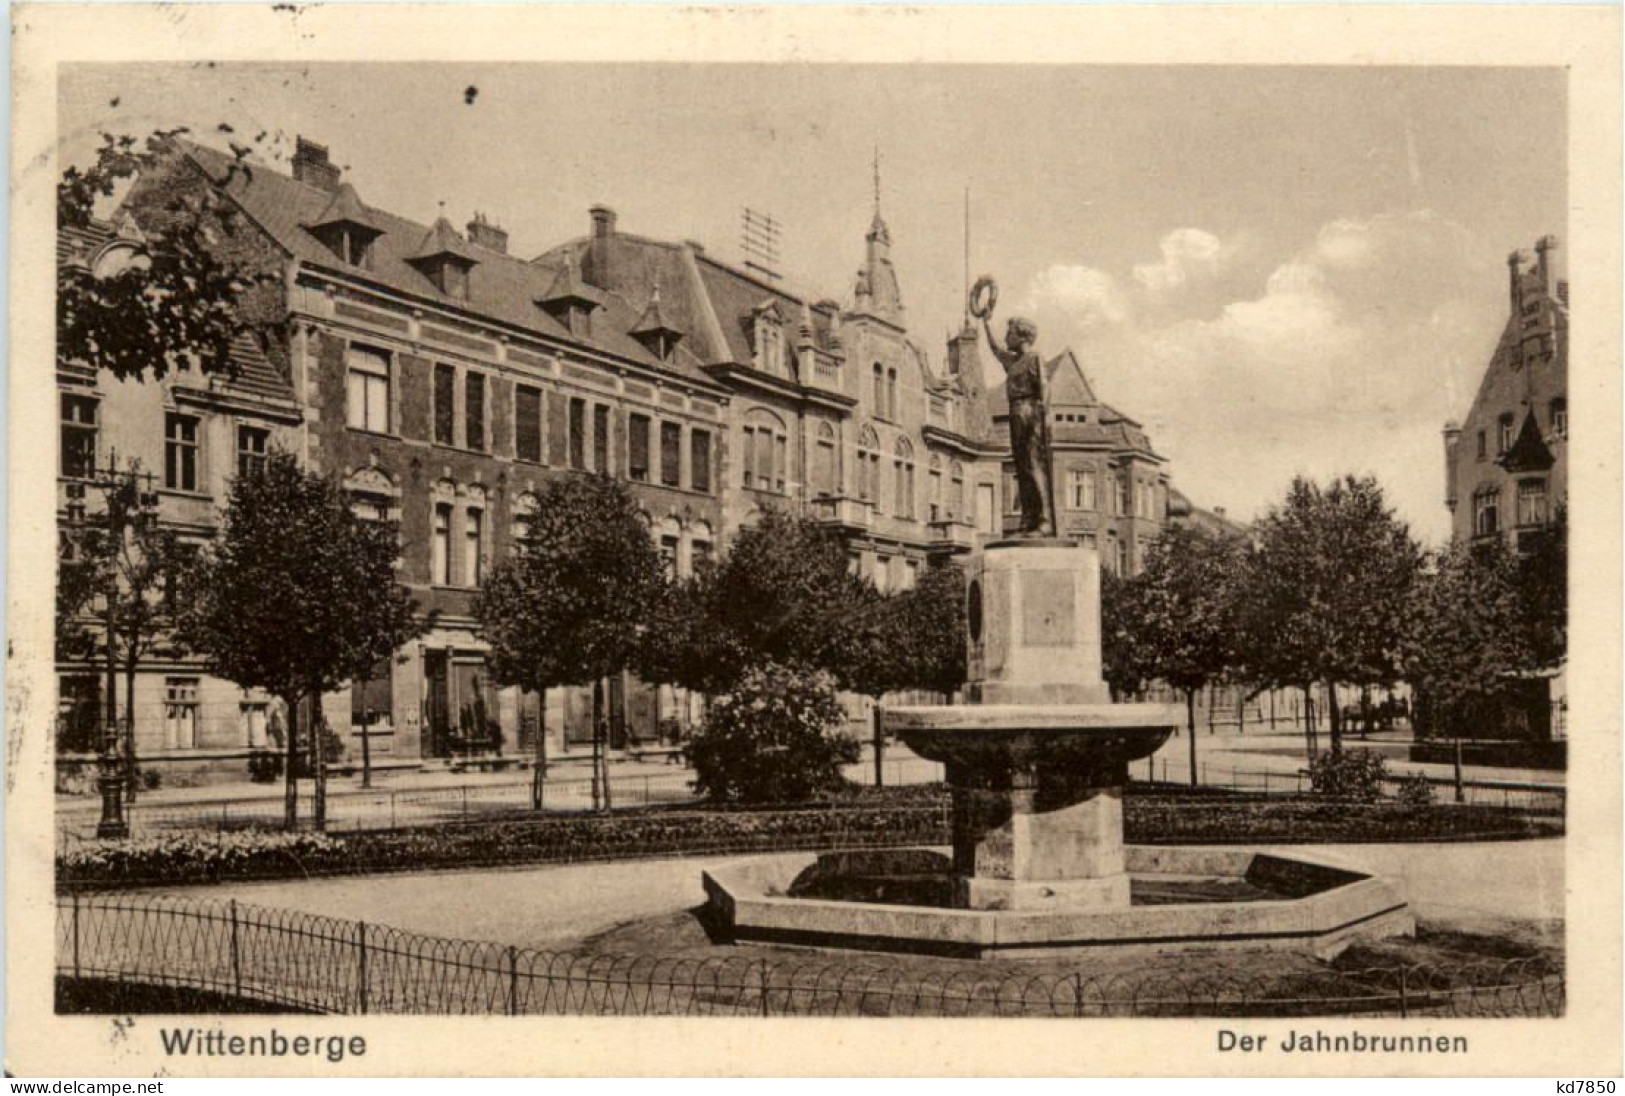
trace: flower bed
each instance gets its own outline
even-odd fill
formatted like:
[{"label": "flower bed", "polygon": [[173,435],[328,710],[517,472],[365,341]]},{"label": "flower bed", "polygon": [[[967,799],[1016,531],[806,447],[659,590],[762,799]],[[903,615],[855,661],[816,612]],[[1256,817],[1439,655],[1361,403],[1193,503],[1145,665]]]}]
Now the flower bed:
[{"label": "flower bed", "polygon": [[[258,831],[188,834],[136,840],[83,842],[62,851],[57,861],[59,883],[72,888],[143,886],[320,875],[782,850],[945,845],[951,840],[947,794],[936,788],[868,789],[821,804],[748,808],[649,807],[608,815],[570,815],[367,832],[335,836]],[[1372,803],[1314,797],[1263,797],[1206,790],[1194,795],[1153,789],[1125,796],[1125,839],[1137,844],[1263,844],[1510,840],[1561,835],[1561,819],[1534,818],[1492,808],[1444,804],[1409,806],[1387,801]]]}]

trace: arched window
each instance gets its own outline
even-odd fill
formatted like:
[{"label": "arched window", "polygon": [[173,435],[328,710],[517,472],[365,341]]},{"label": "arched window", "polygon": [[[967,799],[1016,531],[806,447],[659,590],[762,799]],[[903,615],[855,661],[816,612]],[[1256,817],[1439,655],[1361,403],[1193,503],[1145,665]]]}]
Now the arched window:
[{"label": "arched window", "polygon": [[880,362],[875,362],[873,368],[873,413],[878,416],[884,416],[886,412],[886,393],[884,369]]},{"label": "arched window", "polygon": [[813,484],[815,492],[819,495],[830,495],[837,494],[836,443],[835,431],[829,422],[821,422],[817,431],[814,461]]},{"label": "arched window", "polygon": [[690,573],[698,571],[713,559],[713,530],[709,522],[701,520],[696,522],[691,526],[689,535],[690,543]]},{"label": "arched window", "polygon": [[743,486],[757,490],[783,493],[786,489],[788,456],[787,433],[783,421],[771,412],[760,407],[747,412],[742,430],[742,450]]},{"label": "arched window", "polygon": [[1493,485],[1485,485],[1476,490],[1473,497],[1474,505],[1474,535],[1484,536],[1493,535],[1499,532],[1499,503],[1500,493],[1499,488]]},{"label": "arched window", "polygon": [[859,437],[858,446],[858,494],[860,499],[867,501],[878,507],[880,503],[879,466],[880,458],[878,437],[872,426],[865,426]]},{"label": "arched window", "polygon": [[898,418],[898,376],[896,368],[890,368],[887,374],[887,415],[896,422]]},{"label": "arched window", "polygon": [[913,456],[913,449],[907,438],[900,436],[894,449],[894,512],[899,518],[912,519],[914,515],[914,489],[915,467]]},{"label": "arched window", "polygon": [[659,554],[668,577],[674,578],[681,574],[680,547],[681,527],[676,518],[668,516],[659,523],[655,531]]},{"label": "arched window", "polygon": [[538,496],[527,490],[516,497],[513,507],[513,535],[516,542],[522,543],[528,538],[539,503]]}]

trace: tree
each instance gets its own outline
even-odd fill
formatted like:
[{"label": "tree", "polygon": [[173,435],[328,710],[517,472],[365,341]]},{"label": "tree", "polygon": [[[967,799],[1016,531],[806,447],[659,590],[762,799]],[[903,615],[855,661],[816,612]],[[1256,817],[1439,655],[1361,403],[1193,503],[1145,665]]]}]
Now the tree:
[{"label": "tree", "polygon": [[751,802],[799,802],[842,785],[842,766],[858,759],[857,743],[835,732],[844,721],[844,713],[836,698],[834,678],[827,673],[768,662],[746,671],[729,694],[714,703],[700,731],[687,749],[696,769],[696,789],[713,800]]},{"label": "tree", "polygon": [[1520,563],[1498,538],[1471,545],[1457,542],[1435,554],[1413,590],[1410,602],[1404,673],[1414,687],[1423,729],[1431,733],[1450,733],[1461,726],[1486,721],[1508,692],[1515,673],[1532,667],[1534,660],[1519,583]]},{"label": "tree", "polygon": [[268,348],[283,317],[280,268],[273,263],[240,261],[259,244],[259,231],[223,193],[236,174],[254,170],[246,161],[249,147],[233,144],[235,156],[222,178],[207,180],[176,170],[180,129],[155,132],[144,140],[105,133],[93,163],[66,168],[58,184],[57,207],[59,228],[91,228],[99,205],[120,199],[133,221],[139,257],[114,270],[95,271],[78,264],[59,264],[57,274],[57,352],[60,359],[81,363],[118,378],[161,377],[175,369],[231,373],[233,345],[246,335]]},{"label": "tree", "polygon": [[1142,694],[1154,675],[1142,635],[1143,631],[1139,618],[1143,597],[1139,577],[1121,577],[1109,569],[1101,573],[1101,623],[1103,675],[1115,699],[1120,702],[1130,700]]},{"label": "tree", "polygon": [[206,657],[211,671],[246,688],[259,688],[282,700],[288,714],[285,821],[290,830],[297,825],[299,705],[308,701],[311,713],[304,730],[315,780],[315,819],[318,829],[325,825],[325,768],[321,734],[320,696],[350,681],[364,678],[375,665],[430,626],[398,579],[399,535],[396,524],[357,518],[347,494],[337,480],[301,469],[292,454],[274,449],[259,473],[235,478],[218,540],[195,567],[183,628],[190,647]]},{"label": "tree", "polygon": [[963,687],[967,673],[966,580],[964,570],[952,561],[939,560],[927,566],[915,587],[896,596],[895,615],[896,638],[901,647],[900,688],[915,688],[937,692],[949,697]]},{"label": "tree", "polygon": [[1237,595],[1241,553],[1237,540],[1193,526],[1168,526],[1151,545],[1142,574],[1125,583],[1123,617],[1135,628],[1136,657],[1143,658],[1143,671],[1185,694],[1192,785],[1199,783],[1194,707],[1196,693],[1224,676],[1233,667]]},{"label": "tree", "polygon": [[1346,476],[1324,488],[1302,477],[1295,478],[1285,501],[1258,522],[1256,541],[1242,596],[1240,664],[1246,677],[1262,685],[1302,687],[1307,697],[1313,684],[1324,684],[1328,693],[1332,752],[1341,752],[1341,716],[1336,699],[1337,685],[1377,686],[1397,681],[1405,628],[1405,609],[1421,566],[1421,552],[1403,523],[1394,518],[1375,479]]},{"label": "tree", "polygon": [[[473,601],[472,610],[482,636],[490,643],[489,668],[496,681],[538,692],[545,722],[546,689],[569,685],[593,685],[594,806],[610,809],[603,682],[607,677],[635,667],[645,636],[650,607],[662,604],[665,587],[662,564],[643,517],[625,485],[605,475],[564,477],[547,483],[515,552],[491,571]],[[544,750],[545,723],[538,731],[538,751]],[[540,777],[532,801],[540,805]]]},{"label": "tree", "polygon": [[1550,523],[1538,530],[1520,535],[1520,550],[1516,577],[1532,667],[1551,667],[1563,661],[1567,650],[1567,556],[1568,524],[1566,503],[1559,501]]}]

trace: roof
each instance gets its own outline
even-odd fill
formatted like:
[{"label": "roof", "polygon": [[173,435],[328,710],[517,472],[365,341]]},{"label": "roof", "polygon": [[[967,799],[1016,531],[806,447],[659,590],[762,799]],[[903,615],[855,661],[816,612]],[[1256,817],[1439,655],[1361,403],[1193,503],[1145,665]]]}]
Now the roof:
[{"label": "roof", "polygon": [[338,272],[550,339],[585,345],[712,390],[717,385],[699,369],[700,361],[683,345],[664,363],[629,333],[640,311],[614,294],[605,294],[604,307],[595,317],[589,336],[574,336],[564,324],[537,305],[564,271],[561,259],[534,263],[486,249],[478,250],[478,263],[469,272],[467,301],[450,296],[413,263],[434,228],[366,205],[350,186],[360,213],[380,234],[372,245],[369,268],[364,269],[344,263],[306,227],[330,216],[347,183],[335,194],[255,162],[232,172],[234,157],[191,142],[181,143],[189,159],[234,200],[288,253],[311,267]]},{"label": "roof", "polygon": [[1180,491],[1170,486],[1168,490],[1167,509],[1169,519],[1226,536],[1243,537],[1248,536],[1248,527],[1229,518],[1220,512],[1199,507]]},{"label": "roof", "polygon": [[457,258],[468,264],[478,263],[480,259],[474,254],[473,249],[456,231],[442,215],[435,222],[417,250],[409,259],[416,261],[447,255]]},{"label": "roof", "polygon": [[[1074,350],[1068,348],[1045,363],[1045,381],[1052,412],[1072,407],[1097,409],[1095,414],[1086,416],[1086,421],[1078,423],[1062,422],[1051,424],[1052,437],[1057,444],[1094,446],[1138,451],[1158,457],[1149,438],[1138,422],[1107,404],[1099,401]],[[1009,409],[1005,383],[1001,381],[989,390],[987,396],[988,415],[995,420],[1009,416]]]}]

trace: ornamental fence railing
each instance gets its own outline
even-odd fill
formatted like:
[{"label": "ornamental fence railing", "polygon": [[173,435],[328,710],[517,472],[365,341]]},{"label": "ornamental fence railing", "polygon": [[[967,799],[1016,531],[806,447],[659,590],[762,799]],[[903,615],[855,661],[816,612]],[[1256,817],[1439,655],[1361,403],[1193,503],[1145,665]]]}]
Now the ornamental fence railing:
[{"label": "ornamental fence railing", "polygon": [[661,956],[539,951],[486,942],[437,938],[380,925],[236,903],[132,896],[68,895],[57,899],[57,978],[79,989],[98,985],[114,994],[120,985],[176,987],[299,1011],[346,1013],[666,1016],[1189,1017],[1493,1017],[1559,1016],[1566,1005],[1562,967],[1535,958],[1432,966],[1405,965],[1267,975],[1140,972],[1106,976],[1045,966],[1028,973],[949,961],[802,958],[719,948],[717,956]]}]

